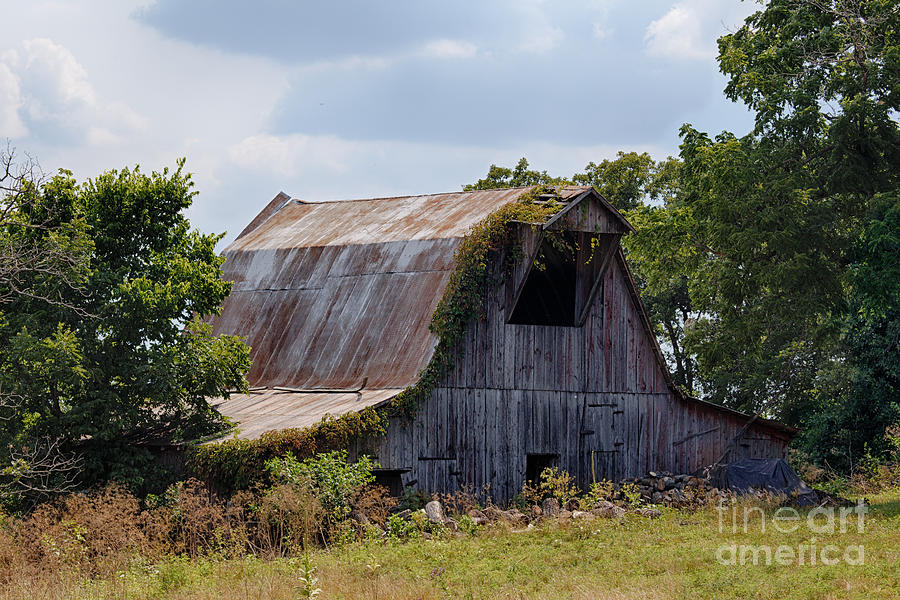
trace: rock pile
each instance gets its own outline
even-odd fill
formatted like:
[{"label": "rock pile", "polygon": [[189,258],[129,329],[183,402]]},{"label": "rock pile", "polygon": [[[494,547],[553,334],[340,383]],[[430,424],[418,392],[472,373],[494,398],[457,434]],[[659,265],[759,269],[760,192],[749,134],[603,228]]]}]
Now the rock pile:
[{"label": "rock pile", "polygon": [[643,503],[647,504],[662,505],[681,508],[697,507],[716,502],[728,496],[727,492],[714,487],[708,479],[685,474],[676,475],[668,472],[651,472],[643,477],[624,480],[620,486],[630,484],[637,487]]}]

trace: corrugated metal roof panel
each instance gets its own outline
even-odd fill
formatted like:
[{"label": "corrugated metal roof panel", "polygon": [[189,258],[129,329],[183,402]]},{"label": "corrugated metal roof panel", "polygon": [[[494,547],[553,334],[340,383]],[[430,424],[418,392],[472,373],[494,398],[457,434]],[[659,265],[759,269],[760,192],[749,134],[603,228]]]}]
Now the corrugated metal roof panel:
[{"label": "corrugated metal roof panel", "polygon": [[220,412],[239,422],[238,429],[234,436],[241,439],[254,439],[269,431],[290,428],[302,428],[319,422],[327,414],[335,417],[381,404],[399,393],[399,389],[367,389],[356,392],[337,393],[329,392],[294,392],[282,390],[267,389],[243,394],[234,394],[227,400],[220,400],[218,404],[212,403]]},{"label": "corrugated metal roof panel", "polygon": [[[354,245],[399,241],[462,237],[474,225],[494,210],[514,200],[531,188],[513,188],[416,196],[309,203],[297,201],[289,203],[231,244],[226,250],[226,255],[239,250]],[[586,191],[588,187],[567,187],[560,190],[560,197],[567,199]]]}]

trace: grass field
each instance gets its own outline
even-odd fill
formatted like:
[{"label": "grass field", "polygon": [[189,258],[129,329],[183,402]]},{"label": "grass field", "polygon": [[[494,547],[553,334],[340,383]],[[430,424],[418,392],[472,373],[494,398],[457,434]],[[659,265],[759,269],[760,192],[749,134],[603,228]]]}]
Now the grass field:
[{"label": "grass field", "polygon": [[[595,599],[683,598],[860,599],[900,598],[900,490],[871,497],[864,531],[858,531],[856,514],[847,518],[847,532],[841,533],[838,521],[834,533],[810,531],[805,511],[796,520],[772,521],[775,508],[752,504],[738,505],[734,532],[731,510],[721,512],[711,508],[692,513],[665,509],[661,518],[653,520],[630,514],[622,520],[598,519],[559,526],[554,521],[520,533],[496,525],[462,537],[356,543],[313,553],[310,559],[315,568],[320,599],[380,598],[562,598]],[[49,598],[265,600],[304,598],[303,558],[264,560],[253,558],[234,560],[212,557],[195,560],[172,558],[152,564],[136,557],[128,569],[99,580],[85,580],[76,573],[50,573],[18,582],[0,592],[0,599],[40,599]],[[764,547],[781,550],[785,564],[750,564],[739,564],[739,546],[756,546],[760,563],[765,563]],[[727,550],[732,543],[738,547],[734,564],[721,564],[732,557]],[[827,515],[815,517],[816,527],[827,525]],[[822,549],[826,547],[825,560],[837,559],[837,564],[822,564]],[[745,534],[743,509],[750,511]],[[763,533],[761,514],[767,517]],[[803,565],[797,553],[804,551]]]}]

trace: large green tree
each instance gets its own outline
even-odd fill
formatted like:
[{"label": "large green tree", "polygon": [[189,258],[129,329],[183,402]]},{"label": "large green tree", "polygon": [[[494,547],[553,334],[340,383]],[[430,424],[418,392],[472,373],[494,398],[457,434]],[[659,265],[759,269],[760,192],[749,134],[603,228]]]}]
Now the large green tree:
[{"label": "large green tree", "polygon": [[743,28],[719,39],[719,68],[728,78],[726,96],[745,103],[756,115],[754,131],[741,137],[725,132],[713,138],[686,125],[682,130],[680,191],[668,209],[644,221],[646,251],[669,257],[671,268],[687,276],[691,299],[702,315],[686,335],[686,346],[695,354],[708,398],[746,410],[765,412],[806,428],[805,447],[814,457],[848,469],[897,417],[897,361],[875,359],[898,354],[896,313],[861,311],[871,295],[865,291],[874,278],[882,289],[898,285],[891,272],[869,266],[884,261],[886,240],[891,238],[891,211],[897,200],[900,133],[898,126],[900,57],[897,32],[900,16],[896,2],[825,0],[774,0],[748,18]]},{"label": "large green tree", "polygon": [[[64,484],[86,485],[111,478],[139,486],[147,484],[148,442],[185,440],[209,433],[223,425],[206,400],[245,386],[244,374],[249,367],[249,350],[237,337],[213,336],[202,319],[217,312],[232,286],[220,278],[221,258],[214,253],[218,237],[193,231],[183,213],[196,193],[181,160],[175,170],[145,174],[137,168],[108,172],[79,185],[67,171],[39,184],[27,178],[6,193],[10,216],[0,227],[0,235],[26,259],[35,248],[58,248],[48,267],[27,259],[14,278],[0,279],[0,388],[8,400],[0,404],[0,453],[7,453],[6,483],[37,488]],[[46,473],[56,464],[61,479]]]}]

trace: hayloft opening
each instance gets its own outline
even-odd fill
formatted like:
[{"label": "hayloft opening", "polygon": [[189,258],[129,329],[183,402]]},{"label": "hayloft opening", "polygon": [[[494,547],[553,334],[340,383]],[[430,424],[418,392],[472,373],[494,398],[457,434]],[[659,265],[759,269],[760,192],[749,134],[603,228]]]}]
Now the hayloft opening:
[{"label": "hayloft opening", "polygon": [[509,314],[508,323],[522,325],[537,325],[577,327],[583,325],[598,294],[602,297],[602,281],[607,268],[616,251],[621,234],[610,234],[581,231],[562,231],[556,230],[542,235],[538,246],[523,282],[519,282],[515,290],[517,294]]},{"label": "hayloft opening", "polygon": [[574,233],[566,231],[542,240],[533,265],[529,272],[509,321],[512,324],[559,326],[576,326],[576,288],[577,276],[576,259],[577,249]]}]

